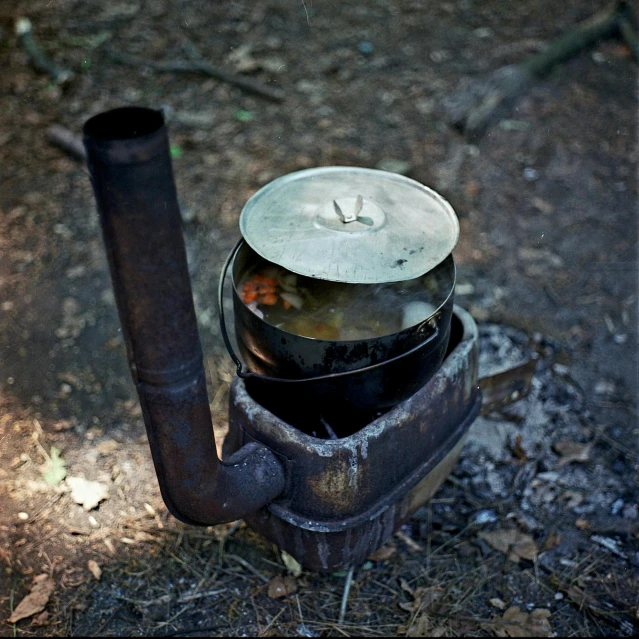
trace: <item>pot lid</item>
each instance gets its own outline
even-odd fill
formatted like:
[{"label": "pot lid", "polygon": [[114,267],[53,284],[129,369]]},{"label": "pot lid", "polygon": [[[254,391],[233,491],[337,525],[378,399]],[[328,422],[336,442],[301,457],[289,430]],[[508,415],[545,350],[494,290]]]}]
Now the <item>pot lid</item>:
[{"label": "pot lid", "polygon": [[380,283],[413,279],[431,270],[450,254],[458,241],[459,225],[455,212],[447,201],[434,191],[411,179],[385,171],[365,168],[336,166],[307,169],[283,176],[264,186],[248,200],[241,213],[240,230],[247,243],[263,258],[296,273],[310,277],[349,283]]}]

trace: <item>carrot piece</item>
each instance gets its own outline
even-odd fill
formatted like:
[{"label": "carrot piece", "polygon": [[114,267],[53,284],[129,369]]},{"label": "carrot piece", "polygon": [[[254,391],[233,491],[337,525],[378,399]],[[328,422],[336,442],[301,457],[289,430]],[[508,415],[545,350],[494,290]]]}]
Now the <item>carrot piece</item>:
[{"label": "carrot piece", "polygon": [[289,310],[292,306],[292,305],[289,301],[285,300],[283,300],[283,305],[285,310]]},{"label": "carrot piece", "polygon": [[257,300],[258,296],[257,292],[253,291],[249,291],[244,293],[243,292],[242,298],[243,302],[248,304]]},{"label": "carrot piece", "polygon": [[262,296],[261,295],[260,303],[264,304],[265,305],[273,305],[277,304],[278,296],[272,293],[269,293]]}]

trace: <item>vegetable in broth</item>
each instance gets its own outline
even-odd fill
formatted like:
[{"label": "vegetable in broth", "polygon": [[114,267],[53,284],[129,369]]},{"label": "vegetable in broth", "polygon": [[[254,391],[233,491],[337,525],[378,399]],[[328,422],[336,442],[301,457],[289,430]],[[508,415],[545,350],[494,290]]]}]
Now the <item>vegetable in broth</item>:
[{"label": "vegetable in broth", "polygon": [[453,283],[445,272],[438,267],[421,277],[406,281],[377,284],[352,284],[326,281],[299,275],[267,262],[262,262],[242,275],[238,288],[242,301],[257,315],[276,327],[298,335],[325,340],[352,340],[373,338],[391,334],[420,323],[432,315],[445,301],[450,293]]}]

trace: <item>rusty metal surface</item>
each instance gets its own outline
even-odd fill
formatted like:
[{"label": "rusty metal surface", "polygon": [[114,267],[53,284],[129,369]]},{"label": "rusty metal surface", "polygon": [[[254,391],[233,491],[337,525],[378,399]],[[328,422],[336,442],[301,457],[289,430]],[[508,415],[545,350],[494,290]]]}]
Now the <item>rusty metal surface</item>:
[{"label": "rusty metal surface", "polygon": [[[425,470],[427,474],[415,485],[375,515],[362,518],[352,526],[345,525],[339,526],[331,525],[322,530],[313,529],[316,522],[306,521],[302,518],[292,521],[282,518],[273,507],[260,509],[257,513],[245,517],[245,521],[254,529],[294,557],[308,569],[320,572],[329,572],[362,564],[376,550],[387,541],[394,532],[411,517],[414,512],[430,499],[455,466],[466,438],[462,436],[437,464]],[[476,415],[475,411],[470,413],[462,427],[466,432]]]},{"label": "rusty metal surface", "polygon": [[538,361],[537,357],[532,358],[516,366],[488,376],[480,378],[479,383],[482,390],[483,398],[482,414],[488,414],[493,411],[506,406],[527,396],[531,389],[532,379],[536,369]]},{"label": "rusty metal surface", "polygon": [[111,275],[131,371],[139,396],[156,471],[164,500],[172,514],[183,521],[208,525],[237,519],[270,502],[284,487],[283,469],[276,456],[263,446],[250,443],[222,464],[217,458],[198,333],[170,158],[168,137],[161,112],[137,108],[125,108],[103,113],[86,122],[84,142],[99,212]]},{"label": "rusty metal surface", "polygon": [[245,518],[250,525],[283,548],[310,569],[324,571],[357,564],[386,540],[396,528],[427,500],[452,467],[460,449],[462,437],[480,410],[481,394],[477,381],[478,343],[476,326],[470,315],[456,306],[452,324],[451,350],[442,366],[429,383],[409,399],[351,436],[333,440],[312,437],[285,423],[264,409],[249,396],[241,379],[235,378],[231,390],[229,422],[232,430],[241,433],[241,441],[260,441],[286,459],[287,481],[284,493],[269,506]]}]

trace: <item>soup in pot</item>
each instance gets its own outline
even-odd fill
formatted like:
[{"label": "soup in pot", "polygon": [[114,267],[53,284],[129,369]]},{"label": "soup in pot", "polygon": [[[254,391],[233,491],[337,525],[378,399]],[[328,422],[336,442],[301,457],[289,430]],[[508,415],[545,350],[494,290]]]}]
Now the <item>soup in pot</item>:
[{"label": "soup in pot", "polygon": [[421,277],[405,281],[376,284],[354,284],[334,282],[302,276],[262,260],[244,273],[239,280],[238,293],[247,307],[270,324],[283,330],[306,337],[328,340],[353,340],[373,338],[395,333],[420,323],[435,313],[450,295],[454,282],[454,271],[444,262]]}]

